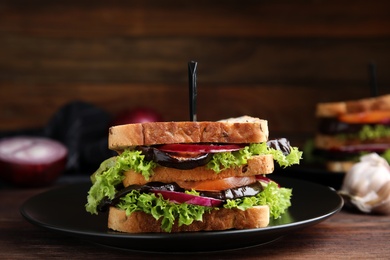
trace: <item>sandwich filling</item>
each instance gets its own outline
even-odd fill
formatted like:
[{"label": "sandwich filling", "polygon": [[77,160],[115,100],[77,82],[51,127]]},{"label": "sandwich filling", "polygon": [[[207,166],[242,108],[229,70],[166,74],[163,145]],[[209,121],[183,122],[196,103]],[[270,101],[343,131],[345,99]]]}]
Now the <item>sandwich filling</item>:
[{"label": "sandwich filling", "polygon": [[[241,166],[245,171],[245,166],[252,157],[260,155],[271,155],[283,167],[299,163],[302,153],[295,147],[291,147],[287,139],[279,139],[261,143],[245,145],[229,144],[178,144],[170,145],[138,146],[133,149],[126,149],[120,155],[107,159],[91,177],[93,184],[88,193],[88,202],[85,209],[92,214],[96,214],[100,211],[105,211],[110,207],[116,207],[126,211],[127,216],[136,211],[141,211],[151,215],[157,220],[161,220],[161,227],[165,232],[170,232],[175,221],[180,225],[189,225],[194,221],[201,221],[203,214],[221,208],[245,210],[254,206],[269,205],[271,218],[279,218],[291,204],[290,200],[292,193],[291,189],[281,187],[276,183],[260,174],[251,176],[232,176],[225,178],[221,178],[193,181],[178,181],[166,183],[149,181],[157,166],[188,170],[203,166],[213,171],[217,175],[227,169]],[[141,184],[132,184],[124,186],[124,180],[128,174],[140,174],[145,181]]]},{"label": "sandwich filling", "polygon": [[321,118],[319,123],[318,130],[319,135],[317,136],[315,153],[331,160],[346,160],[357,161],[360,156],[367,153],[376,152],[390,162],[390,111],[371,111],[367,112],[345,114],[338,117],[326,118]]}]

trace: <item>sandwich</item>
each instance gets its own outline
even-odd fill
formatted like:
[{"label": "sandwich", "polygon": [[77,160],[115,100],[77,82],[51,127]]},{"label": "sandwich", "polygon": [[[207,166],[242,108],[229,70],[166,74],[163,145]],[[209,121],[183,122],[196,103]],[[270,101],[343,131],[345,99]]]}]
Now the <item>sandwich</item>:
[{"label": "sandwich", "polygon": [[377,153],[390,162],[390,94],[380,96],[356,100],[338,102],[318,103],[316,109],[316,116],[318,120],[318,125],[317,132],[315,136],[313,152],[317,158],[323,158],[323,163],[326,169],[332,172],[346,172],[351,168],[354,163],[358,162],[360,157],[365,154],[374,152]]},{"label": "sandwich", "polygon": [[161,122],[139,123],[113,126],[109,129],[108,144],[110,149],[116,151],[119,155],[106,159],[91,177],[92,184],[87,197],[86,211],[92,214],[108,211],[108,229],[125,233],[212,231],[221,230],[259,228],[268,226],[271,218],[279,218],[291,204],[292,189],[281,187],[267,176],[274,171],[274,160],[284,167],[299,163],[302,153],[296,147],[292,147],[286,138],[268,140],[268,121],[257,118],[245,116],[215,122],[203,121]]}]

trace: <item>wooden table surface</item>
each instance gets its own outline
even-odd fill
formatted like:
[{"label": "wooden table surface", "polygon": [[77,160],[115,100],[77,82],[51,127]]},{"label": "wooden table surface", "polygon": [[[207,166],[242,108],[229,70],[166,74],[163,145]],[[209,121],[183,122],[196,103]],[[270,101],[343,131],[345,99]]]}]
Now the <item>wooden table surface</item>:
[{"label": "wooden table surface", "polygon": [[268,244],[245,249],[217,252],[189,254],[170,254],[148,253],[122,250],[104,247],[35,226],[26,221],[19,212],[21,205],[30,197],[54,187],[40,188],[18,188],[2,185],[0,189],[0,259],[48,259],[55,258],[78,259],[117,259],[121,258],[134,259],[181,259],[185,257],[189,259],[209,258],[220,259],[257,259],[261,258],[276,259],[390,259],[390,217],[361,214],[354,212],[343,210],[325,221],[313,226],[292,233],[275,242]]}]

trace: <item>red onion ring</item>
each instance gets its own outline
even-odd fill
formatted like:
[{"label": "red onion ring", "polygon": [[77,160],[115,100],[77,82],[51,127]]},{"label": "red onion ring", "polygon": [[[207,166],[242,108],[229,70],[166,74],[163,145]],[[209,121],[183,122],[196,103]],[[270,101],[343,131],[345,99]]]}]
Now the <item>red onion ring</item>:
[{"label": "red onion ring", "polygon": [[160,194],[164,197],[163,198],[175,203],[184,203],[203,206],[211,207],[215,207],[219,206],[224,202],[221,200],[217,199],[208,197],[204,197],[188,194],[181,192],[169,191],[155,190],[151,190],[156,194]]},{"label": "red onion ring", "polygon": [[55,181],[65,169],[67,154],[67,148],[59,142],[47,138],[39,137],[20,136],[16,137],[5,138],[0,141],[0,178],[10,183],[20,186],[45,186]]}]

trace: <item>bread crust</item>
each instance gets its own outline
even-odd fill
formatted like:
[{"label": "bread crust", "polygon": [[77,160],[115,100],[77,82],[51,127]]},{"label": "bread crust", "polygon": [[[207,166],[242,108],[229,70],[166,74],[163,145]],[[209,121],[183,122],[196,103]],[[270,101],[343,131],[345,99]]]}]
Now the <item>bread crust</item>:
[{"label": "bread crust", "polygon": [[345,146],[357,145],[362,144],[375,144],[386,143],[390,143],[390,137],[385,137],[366,140],[362,140],[358,138],[338,138],[337,136],[327,135],[317,134],[315,137],[315,147],[319,149],[328,150]]},{"label": "bread crust", "polygon": [[[269,213],[269,206],[257,206],[244,211],[237,209],[229,209],[221,208],[217,210],[213,210],[209,213],[204,213],[202,221],[195,221],[189,225],[183,225],[179,226],[175,221],[171,232],[188,232],[207,231],[218,230],[241,229],[260,228],[268,226],[270,214]],[[108,219],[108,228],[112,230],[129,233],[144,233],[148,232],[159,233],[166,232],[161,229],[161,220],[156,221],[153,216],[142,212],[134,212],[127,217],[125,211],[114,207],[110,207]]]},{"label": "bread crust", "polygon": [[242,122],[231,121],[207,122],[209,121],[197,122],[190,122],[186,121],[180,122],[154,122],[138,124],[131,124],[114,126],[109,129],[108,142],[109,149],[117,151],[121,151],[129,147],[140,145],[153,145],[179,143],[260,143],[268,140],[268,121],[254,118],[252,123],[246,119]]},{"label": "bread crust", "polygon": [[390,110],[390,94],[381,96],[375,97],[356,100],[352,100],[343,102],[336,102],[318,103],[316,109],[316,117],[335,117],[339,116],[343,114],[365,112],[363,111],[386,110]]},{"label": "bread crust", "polygon": [[348,172],[356,162],[352,161],[327,161],[325,165],[326,169],[331,172]]},{"label": "bread crust", "polygon": [[212,170],[206,168],[206,166],[198,167],[191,170],[183,170],[170,168],[159,166],[155,168],[153,176],[147,181],[142,175],[131,170],[124,173],[125,177],[122,184],[126,187],[133,184],[142,185],[146,184],[148,182],[162,182],[167,183],[179,181],[197,181],[221,179],[229,177],[252,176],[262,174],[271,174],[274,170],[274,161],[272,155],[258,155],[260,156],[255,156],[248,161],[247,165],[231,168],[224,170],[219,173],[216,173]]}]

